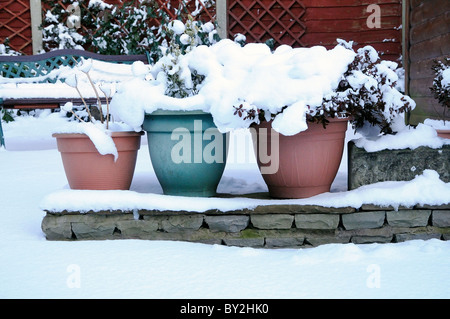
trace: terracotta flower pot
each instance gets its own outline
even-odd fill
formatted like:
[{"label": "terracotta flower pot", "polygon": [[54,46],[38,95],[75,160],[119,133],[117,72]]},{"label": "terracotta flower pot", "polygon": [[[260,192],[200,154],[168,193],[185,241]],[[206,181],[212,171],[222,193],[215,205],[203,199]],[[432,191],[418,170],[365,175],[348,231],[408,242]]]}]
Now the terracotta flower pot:
[{"label": "terracotta flower pot", "polygon": [[[257,133],[253,135],[256,155],[259,168],[266,183],[271,197],[278,198],[305,198],[329,191],[338,171],[342,157],[347,127],[348,119],[330,119],[330,123],[324,129],[322,124],[308,123],[308,129],[293,136],[285,136],[277,133],[271,129],[271,122],[266,122],[254,127]],[[263,158],[265,152],[270,152],[271,162],[267,164],[267,158]],[[272,139],[274,133],[280,137]],[[274,144],[278,143],[278,151]],[[266,169],[272,164],[272,169]],[[273,164],[278,160],[278,165]]]},{"label": "terracotta flower pot", "polygon": [[438,129],[436,129],[437,133],[438,136],[444,138],[450,139],[450,130]]},{"label": "terracotta flower pot", "polygon": [[68,182],[71,189],[108,190],[129,190],[134,173],[138,151],[140,146],[142,132],[113,132],[112,137],[118,152],[118,157],[115,162],[112,154],[101,155],[87,135],[83,134],[72,134],[62,133],[53,135],[57,140],[57,146],[60,151],[65,171]]}]

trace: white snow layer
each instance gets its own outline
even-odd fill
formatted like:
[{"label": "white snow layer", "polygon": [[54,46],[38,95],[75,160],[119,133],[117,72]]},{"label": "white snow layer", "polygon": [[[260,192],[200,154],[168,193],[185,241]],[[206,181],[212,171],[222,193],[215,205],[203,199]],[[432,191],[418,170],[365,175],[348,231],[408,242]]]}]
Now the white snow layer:
[{"label": "white snow layer", "polygon": [[450,130],[450,121],[448,120],[444,121],[444,120],[424,119],[424,124],[432,127],[437,130]]},{"label": "white snow layer", "polygon": [[[167,56],[152,67],[139,62],[129,65],[113,64],[94,60],[74,68],[64,67],[53,71],[48,75],[33,79],[0,79],[0,97],[6,98],[61,97],[78,98],[78,91],[67,84],[76,84],[84,97],[96,97],[84,72],[89,71],[90,76],[95,83],[108,82],[117,82],[117,92],[112,96],[111,112],[117,120],[123,121],[137,131],[141,128],[145,113],[151,113],[157,109],[170,110],[201,110],[211,113],[220,131],[227,132],[235,129],[248,127],[254,120],[235,115],[236,108],[242,105],[249,110],[261,110],[265,112],[266,118],[275,115],[273,128],[284,135],[292,135],[307,129],[306,113],[315,110],[322,105],[323,99],[332,96],[349,64],[354,60],[356,52],[340,44],[329,50],[324,47],[298,48],[282,45],[272,52],[267,45],[250,43],[242,47],[234,41],[224,39],[211,46],[197,46],[188,53],[178,58],[178,63],[170,72],[179,72],[180,79],[185,81],[187,88],[192,88],[191,72],[205,76],[205,80],[197,88],[195,95],[184,98],[175,98],[167,96],[167,77],[162,71],[165,61],[170,65],[173,57]],[[409,97],[405,97],[395,88],[388,85],[383,85],[383,100],[386,104],[385,115],[389,121],[391,109],[395,110],[403,98],[407,99],[413,108],[416,104]],[[385,75],[388,84],[398,80],[398,75],[394,72],[398,64],[388,61],[382,61],[377,66],[379,73]],[[376,80],[356,71],[348,79],[352,87],[379,85]],[[17,83],[21,81],[31,82],[49,78],[66,78],[66,84],[59,81],[55,84]],[[176,19],[171,27],[175,33],[183,32],[184,24]],[[372,60],[378,59],[378,53],[371,47],[365,47]]]},{"label": "white snow layer", "polygon": [[[222,40],[212,46],[199,46],[180,58],[180,66],[194,70],[207,77],[196,95],[181,99],[165,96],[165,82],[158,67],[152,69],[152,74],[156,81],[148,81],[137,79],[121,84],[111,103],[112,112],[119,118],[133,127],[137,128],[141,126],[145,113],[150,113],[158,109],[171,110],[202,110],[212,114],[216,125],[223,132],[248,126],[249,122],[234,115],[235,108],[244,103],[255,108],[263,109],[268,113],[276,114],[285,106],[293,106],[295,114],[305,112],[307,105],[318,106],[322,104],[323,97],[331,94],[338,84],[349,63],[353,61],[356,53],[339,45],[330,50],[320,46],[309,48],[293,48],[289,46],[281,46],[273,52],[264,44],[248,44],[243,47],[230,40]],[[280,114],[285,120],[277,128],[282,134],[289,135],[305,130],[308,126],[300,124],[298,120],[292,122],[293,117]],[[189,75],[191,72],[182,72]]]},{"label": "white snow layer", "polygon": [[432,148],[440,148],[444,145],[450,145],[450,139],[439,138],[437,135],[436,129],[431,126],[419,123],[416,128],[408,126],[405,127],[395,135],[384,135],[380,136],[374,140],[363,138],[355,140],[355,145],[366,150],[368,152],[374,152],[387,149],[391,150],[398,149],[415,149],[421,146],[424,146]]},{"label": "white snow layer", "polygon": [[110,154],[114,156],[114,160],[116,161],[119,155],[117,149],[113,140],[111,136],[111,131],[106,129],[106,124],[89,122],[85,123],[71,122],[69,125],[69,123],[65,126],[54,130],[55,133],[75,133],[86,134],[90,139],[100,154],[105,155]]},{"label": "white snow layer", "polygon": [[450,68],[448,68],[444,70],[443,69],[442,73],[443,79],[442,77],[441,83],[442,87],[445,87],[450,85]]},{"label": "white snow layer", "polygon": [[[136,169],[130,192],[72,192],[68,189],[60,154],[54,147],[47,150],[29,150],[48,146],[48,140],[54,140],[46,127],[62,120],[51,115],[38,118],[27,118],[4,124],[7,149],[23,149],[19,151],[0,149],[0,191],[1,197],[0,214],[2,221],[0,225],[0,297],[5,299],[14,298],[56,298],[60,299],[85,298],[268,298],[369,298],[450,298],[450,241],[430,240],[417,240],[400,243],[376,244],[329,244],[307,249],[255,249],[181,242],[133,240],[59,242],[46,240],[40,226],[45,213],[40,208],[44,200],[62,205],[61,201],[65,196],[72,201],[67,205],[83,207],[84,196],[93,203],[92,193],[100,195],[97,199],[102,201],[115,195],[121,196],[108,207],[114,206],[128,195],[141,201],[146,196],[155,202],[144,204],[157,207],[176,206],[174,202],[182,198],[164,196],[153,172],[147,146],[140,148]],[[438,180],[435,172],[427,172],[410,182],[384,182],[349,192],[335,190],[347,187],[345,158],[330,193],[300,201],[343,206],[349,203],[358,205],[376,198],[379,203],[396,203],[409,205],[416,201],[426,203],[449,202],[449,185]],[[268,191],[255,164],[237,164],[227,165],[218,191],[238,193]],[[256,205],[258,201],[227,204],[210,199],[189,199],[184,208],[201,211],[209,207],[229,208]]]},{"label": "white snow layer", "polygon": [[[59,115],[46,116],[49,112],[42,112],[39,118],[25,117],[4,125],[7,150],[0,148],[0,195],[0,215],[2,219],[0,226],[0,298],[9,298],[254,298],[450,298],[450,241],[430,240],[417,240],[399,243],[360,245],[352,244],[330,244],[308,249],[280,249],[276,250],[230,247],[181,242],[133,240],[62,242],[46,241],[40,225],[44,214],[41,207],[56,209],[67,207],[87,209],[86,199],[92,206],[88,209],[127,207],[132,208],[139,206],[180,209],[200,211],[213,207],[226,210],[265,204],[265,201],[255,200],[195,199],[164,196],[153,172],[147,148],[143,146],[138,154],[137,167],[130,191],[72,191],[67,189],[67,182],[59,153],[55,148],[51,134],[62,119]],[[305,204],[312,203],[336,207],[350,205],[358,207],[364,203],[383,205],[449,204],[449,183],[442,182],[434,171],[427,171],[408,182],[386,182],[362,187],[352,191],[346,191],[346,157],[330,192],[304,200],[284,201]],[[254,163],[227,165],[218,191],[236,193],[259,192],[267,189]],[[222,85],[239,89],[239,83],[219,65],[217,77],[223,80]],[[56,94],[53,86],[38,92],[47,95]],[[220,95],[216,98],[210,94],[210,101],[234,98]],[[220,56],[224,61],[232,50],[231,46]],[[177,103],[167,98],[165,106],[171,108]],[[185,106],[193,108],[196,103],[188,99]],[[243,74],[248,71],[246,61],[242,61]],[[249,94],[258,87],[245,87]],[[148,89],[159,93],[157,85]],[[13,90],[19,97],[24,91]],[[249,59],[259,59],[255,52]]]},{"label": "white snow layer", "polygon": [[[73,98],[78,99],[79,95],[76,89],[68,84],[64,83],[59,80],[55,83],[36,83],[48,79],[57,79],[66,78],[76,74],[76,78],[78,83],[78,88],[84,98],[95,98],[96,96],[94,91],[90,84],[86,75],[82,73],[83,66],[80,66],[80,70],[66,66],[67,67],[61,67],[52,71],[46,75],[33,78],[8,78],[0,77],[0,98],[12,98],[18,99],[25,98],[39,98],[43,97],[54,98]],[[90,77],[94,83],[99,84],[103,82],[117,82],[128,81],[136,77],[132,69],[132,65],[111,63],[95,60],[93,60],[89,72]],[[85,67],[89,66],[86,63]]]},{"label": "white snow layer", "polygon": [[[288,204],[309,205],[320,205],[326,207],[350,207],[359,208],[364,204],[373,204],[385,207],[393,206],[397,210],[399,206],[412,207],[417,204],[422,205],[438,205],[450,203],[450,183],[443,183],[436,171],[426,170],[410,182],[395,181],[375,183],[350,191],[331,193],[325,193],[306,199],[278,200],[265,200],[242,198],[196,198],[133,192],[134,191],[98,191],[72,190],[68,189],[57,191],[46,196],[41,204],[41,208],[48,211],[57,212],[65,210],[86,212],[91,211],[120,210],[132,211],[137,209],[181,211],[185,210],[200,212],[216,209],[224,212],[243,209],[251,209],[261,205],[284,205]],[[221,190],[229,193],[226,189]]]}]

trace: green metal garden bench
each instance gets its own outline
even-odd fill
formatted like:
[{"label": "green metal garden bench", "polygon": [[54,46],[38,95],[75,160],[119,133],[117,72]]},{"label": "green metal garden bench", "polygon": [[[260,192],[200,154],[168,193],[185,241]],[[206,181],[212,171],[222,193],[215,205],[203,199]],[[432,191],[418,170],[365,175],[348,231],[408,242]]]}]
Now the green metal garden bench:
[{"label": "green metal garden bench", "polygon": [[[38,55],[22,56],[0,56],[0,76],[6,78],[33,78],[47,75],[50,72],[62,66],[74,67],[82,58],[98,60],[105,62],[131,64],[136,61],[141,61],[146,64],[149,64],[150,58],[148,53],[139,55],[103,55],[81,50],[69,49],[57,50]],[[13,98],[0,98],[0,109],[25,109],[29,110],[34,109],[56,109],[65,103],[69,101],[82,104],[81,98],[79,101],[72,98]],[[5,146],[4,137],[0,119],[0,147]],[[58,79],[46,78],[42,83],[55,83]],[[87,103],[95,104],[97,99],[85,99]]]}]

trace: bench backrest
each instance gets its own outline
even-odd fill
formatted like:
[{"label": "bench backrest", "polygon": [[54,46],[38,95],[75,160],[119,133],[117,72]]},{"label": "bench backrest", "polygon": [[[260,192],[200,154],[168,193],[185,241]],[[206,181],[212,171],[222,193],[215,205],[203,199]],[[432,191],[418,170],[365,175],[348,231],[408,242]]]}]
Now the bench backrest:
[{"label": "bench backrest", "polygon": [[[68,66],[73,67],[80,61],[82,57],[87,59],[90,58],[106,62],[117,63],[131,64],[136,61],[141,61],[148,65],[149,58],[148,54],[134,55],[103,55],[81,50],[69,49],[65,49],[61,50],[57,50],[38,55],[22,56],[0,56],[0,76],[7,78],[29,78],[43,76],[47,75],[49,72],[62,66]],[[56,79],[47,78],[42,82],[55,83]]]}]

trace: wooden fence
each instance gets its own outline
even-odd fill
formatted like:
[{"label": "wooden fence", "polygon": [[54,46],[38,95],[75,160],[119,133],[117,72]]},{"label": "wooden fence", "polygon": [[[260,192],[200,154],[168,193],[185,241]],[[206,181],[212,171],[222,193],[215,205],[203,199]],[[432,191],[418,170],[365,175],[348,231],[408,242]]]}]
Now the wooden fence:
[{"label": "wooden fence", "polygon": [[[363,0],[359,1],[349,0],[228,0],[228,36],[232,37],[239,32],[247,37],[247,42],[264,42],[272,37],[275,41],[275,46],[286,44],[296,47],[310,47],[316,45],[322,45],[329,48],[337,44],[336,38],[355,41],[355,47],[360,47],[366,45],[371,45],[384,54],[384,59],[399,60],[402,50],[402,0]],[[379,14],[379,25],[373,25],[371,15],[377,14],[368,6],[376,4]]]},{"label": "wooden fence", "polygon": [[416,124],[423,121],[426,118],[440,118],[442,115],[443,108],[432,95],[430,88],[433,84],[434,74],[431,68],[434,59],[438,59],[442,60],[445,57],[450,57],[450,1],[446,0],[408,0],[408,37],[409,47],[407,59],[408,93],[415,100],[417,105],[415,110],[411,114],[410,120],[411,124]]},{"label": "wooden fence", "polygon": [[32,39],[30,5],[30,0],[0,0],[0,43],[3,43],[7,39],[9,40],[9,44],[12,49],[27,54],[32,54]]}]

